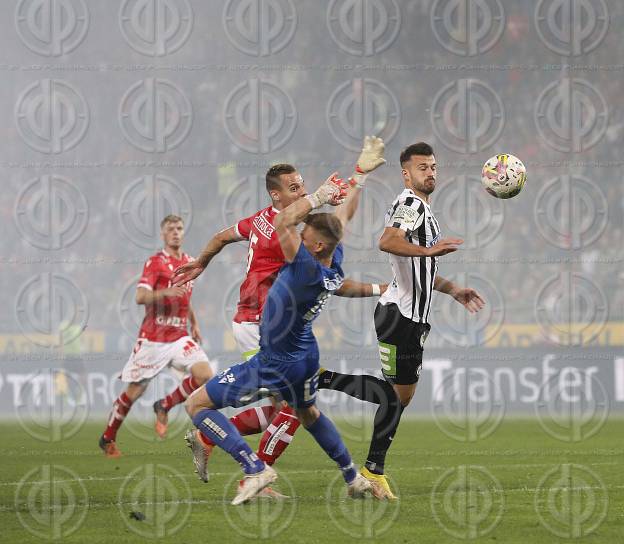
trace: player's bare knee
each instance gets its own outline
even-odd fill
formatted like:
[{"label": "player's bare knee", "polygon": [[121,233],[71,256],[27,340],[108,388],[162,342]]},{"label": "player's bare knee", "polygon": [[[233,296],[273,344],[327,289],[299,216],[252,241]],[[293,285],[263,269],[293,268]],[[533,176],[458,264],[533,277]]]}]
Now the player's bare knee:
[{"label": "player's bare knee", "polygon": [[201,387],[195,391],[185,400],[185,408],[189,416],[193,417],[201,410],[214,408],[214,404],[208,395],[207,390],[203,387]]},{"label": "player's bare knee", "polygon": [[147,380],[139,382],[134,382],[129,384],[126,389],[126,394],[129,399],[133,402],[140,398],[146,389],[148,384]]},{"label": "player's bare knee", "polygon": [[202,385],[212,378],[214,374],[210,365],[208,362],[201,362],[193,365],[190,370],[191,374],[196,382]]}]

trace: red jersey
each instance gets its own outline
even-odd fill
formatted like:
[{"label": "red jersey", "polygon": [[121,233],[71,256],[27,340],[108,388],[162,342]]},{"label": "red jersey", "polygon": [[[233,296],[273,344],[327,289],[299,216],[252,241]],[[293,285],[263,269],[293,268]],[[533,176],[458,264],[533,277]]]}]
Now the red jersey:
[{"label": "red jersey", "polygon": [[[153,304],[145,305],[145,316],[139,332],[139,337],[156,342],[173,342],[184,336],[188,335],[187,326],[187,318],[193,286],[193,281],[182,286],[186,289],[186,294],[182,297],[166,297]],[[137,286],[150,290],[161,290],[171,287],[173,274],[176,268],[193,260],[189,255],[183,253],[179,260],[162,250],[146,261],[142,275]]]},{"label": "red jersey", "polygon": [[279,211],[270,206],[249,217],[238,222],[236,229],[241,238],[249,240],[249,249],[246,276],[240,287],[240,296],[234,321],[239,323],[244,322],[259,322],[267,294],[273,283],[279,270],[284,265],[285,259],[273,224],[273,220]]}]

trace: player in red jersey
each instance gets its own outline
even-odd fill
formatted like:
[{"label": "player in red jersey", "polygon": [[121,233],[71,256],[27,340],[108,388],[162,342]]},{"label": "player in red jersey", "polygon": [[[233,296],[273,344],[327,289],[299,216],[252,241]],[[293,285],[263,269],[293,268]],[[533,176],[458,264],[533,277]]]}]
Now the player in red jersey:
[{"label": "player in red jersey", "polygon": [[[200,330],[190,302],[193,286],[191,282],[183,286],[172,286],[174,270],[194,260],[181,250],[184,236],[183,219],[175,215],[168,215],[161,221],[161,236],[165,247],[146,261],[136,292],[136,302],[145,306],[145,315],[135,347],[120,375],[121,380],[128,384],[126,389],[115,401],[105,430],[98,443],[108,458],[122,455],[116,445],[116,434],[132,405],[145,391],[151,379],[167,366],[188,374],[177,388],[154,406],[157,416],[156,431],[163,438],[166,433],[166,414],[170,408],[183,402],[189,394],[213,376],[209,360],[202,348]],[[191,335],[187,334],[190,323]]]},{"label": "player in red jersey", "polygon": [[[233,331],[238,348],[247,360],[258,351],[259,335],[259,322],[266,296],[285,260],[272,221],[280,211],[307,194],[302,177],[293,165],[279,164],[271,167],[266,175],[266,187],[271,200],[271,205],[219,232],[211,239],[196,261],[180,267],[176,272],[174,285],[182,285],[197,278],[216,255],[228,244],[245,240],[249,241],[246,275],[240,288],[240,296],[236,314],[233,321]],[[257,454],[266,464],[273,465],[292,440],[299,423],[290,407],[283,405],[275,417],[266,407],[249,409],[237,415],[234,423],[243,435],[261,431],[268,425],[260,441]],[[382,139],[367,136],[350,183],[346,201],[335,211],[344,226],[355,213],[367,174],[386,162],[383,158],[384,146]],[[341,289],[334,293],[340,296],[363,297],[380,295],[386,287],[375,284],[361,283],[346,279]],[[198,448],[206,449],[206,460],[212,447],[199,432],[187,433],[187,440],[196,457]],[[207,480],[207,473],[205,466],[197,468],[201,479]]]}]

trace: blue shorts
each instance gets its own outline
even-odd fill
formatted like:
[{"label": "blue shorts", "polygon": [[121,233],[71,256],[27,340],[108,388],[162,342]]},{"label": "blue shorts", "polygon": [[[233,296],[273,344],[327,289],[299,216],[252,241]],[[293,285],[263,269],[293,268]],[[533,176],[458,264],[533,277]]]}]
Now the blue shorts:
[{"label": "blue shorts", "polygon": [[259,353],[248,361],[231,366],[214,377],[205,384],[206,391],[217,409],[228,406],[239,407],[255,402],[267,396],[274,396],[281,400],[285,401],[294,408],[304,408],[314,405],[318,384],[318,360],[305,363],[272,363],[265,361]]}]

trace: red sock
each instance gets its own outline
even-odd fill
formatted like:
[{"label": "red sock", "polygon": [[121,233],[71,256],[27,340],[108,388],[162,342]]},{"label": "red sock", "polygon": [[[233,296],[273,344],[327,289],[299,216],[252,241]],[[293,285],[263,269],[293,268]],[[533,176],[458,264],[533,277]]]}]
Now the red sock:
[{"label": "red sock", "polygon": [[161,402],[162,406],[167,410],[171,409],[172,407],[185,401],[188,396],[200,386],[192,376],[187,376],[182,381],[180,385],[171,393],[164,398]]},{"label": "red sock", "polygon": [[[266,406],[258,407],[248,409],[232,417],[230,421],[243,436],[257,434],[265,430],[279,409],[271,405]],[[200,437],[204,445],[214,446],[214,443],[207,437],[200,432]]]},{"label": "red sock", "polygon": [[132,402],[125,392],[124,392],[114,401],[113,408],[109,416],[107,427],[104,433],[104,437],[106,441],[115,440],[117,432],[123,421],[130,410]]},{"label": "red sock", "polygon": [[284,407],[273,420],[264,433],[259,444],[257,454],[259,458],[269,465],[273,465],[291,442],[296,431],[299,427],[300,423],[294,414],[294,411],[289,407]]}]

